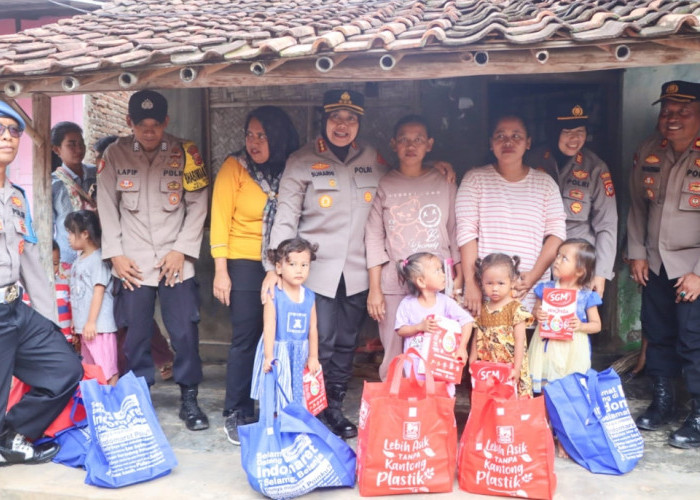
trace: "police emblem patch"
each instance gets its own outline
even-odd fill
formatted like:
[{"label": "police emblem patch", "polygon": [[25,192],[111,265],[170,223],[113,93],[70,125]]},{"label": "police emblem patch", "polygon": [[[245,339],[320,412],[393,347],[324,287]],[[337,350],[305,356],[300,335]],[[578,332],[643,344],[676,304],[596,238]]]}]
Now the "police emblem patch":
[{"label": "police emblem patch", "polygon": [[668,85],[667,86],[665,92],[666,94],[673,93],[677,93],[679,89],[678,85],[673,83],[672,83]]},{"label": "police emblem patch", "polygon": [[141,108],[145,110],[150,110],[154,108],[154,104],[153,103],[150,99],[146,98],[148,99],[144,99],[141,104]]},{"label": "police emblem patch", "polygon": [[654,200],[655,198],[655,194],[653,190],[649,189],[646,190],[646,195],[649,200]]},{"label": "police emblem patch", "polygon": [[653,185],[655,182],[655,178],[651,176],[646,176],[643,181],[645,185]]},{"label": "police emblem patch", "polygon": [[574,214],[578,214],[582,209],[583,208],[581,203],[579,202],[574,202],[570,204],[570,208],[571,210]]},{"label": "police emblem patch", "polygon": [[700,192],[700,182],[691,182],[688,187],[689,191],[692,192]]},{"label": "police emblem patch", "polygon": [[694,195],[690,197],[688,201],[690,206],[694,208],[700,207],[700,196]]},{"label": "police emblem patch", "polygon": [[123,179],[125,180],[120,181],[119,186],[124,189],[128,189],[133,187],[134,185],[133,181],[132,181],[128,179]]},{"label": "police emblem patch", "polygon": [[177,193],[170,193],[168,197],[169,202],[171,205],[175,205],[179,203],[180,199],[180,195]]},{"label": "police emblem patch", "polygon": [[569,191],[569,196],[572,198],[579,200],[583,200],[584,196],[584,193],[580,190],[579,190],[574,189]]},{"label": "police emblem patch", "polygon": [[335,179],[330,179],[329,182],[329,186],[332,187],[336,187],[337,183],[336,183]]},{"label": "police emblem patch", "polygon": [[328,195],[324,195],[319,198],[319,206],[322,208],[328,208],[332,206],[332,198]]},{"label": "police emblem patch", "polygon": [[612,180],[608,180],[604,181],[604,188],[606,196],[611,197],[615,195],[615,192]]},{"label": "police emblem patch", "polygon": [[373,198],[373,194],[369,191],[366,191],[364,194],[364,200],[369,203],[370,202],[371,202]]}]

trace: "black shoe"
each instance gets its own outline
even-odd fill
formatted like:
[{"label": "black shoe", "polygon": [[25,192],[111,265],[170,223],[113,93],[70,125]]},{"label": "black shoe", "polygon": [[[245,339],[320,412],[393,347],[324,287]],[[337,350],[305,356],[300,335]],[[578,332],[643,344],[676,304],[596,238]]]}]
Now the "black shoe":
[{"label": "black shoe", "polygon": [[357,427],[350,420],[345,417],[339,408],[332,408],[328,407],[322,414],[323,419],[331,432],[344,439],[352,438],[357,436]]},{"label": "black shoe", "polygon": [[57,444],[51,442],[36,446],[26,440],[24,436],[13,431],[8,430],[0,438],[0,466],[5,466],[15,464],[35,464],[49,462],[58,452],[61,447]]},{"label": "black shoe", "polygon": [[681,427],[670,435],[668,440],[668,444],[674,447],[685,449],[695,448],[700,447],[700,398],[693,398],[691,403],[693,408]]},{"label": "black shoe", "polygon": [[653,391],[653,398],[652,402],[643,414],[636,419],[636,424],[639,429],[653,431],[657,430],[662,426],[671,422],[675,415],[675,383],[674,379],[665,377],[659,377],[654,380]]},{"label": "black shoe", "polygon": [[245,419],[237,409],[231,413],[225,420],[224,425],[224,431],[227,437],[228,441],[235,445],[240,445],[240,440],[238,430],[238,426],[247,424]]},{"label": "black shoe", "polygon": [[181,398],[182,402],[179,414],[179,418],[185,421],[187,428],[192,431],[204,430],[208,428],[209,426],[208,418],[198,406],[197,399],[198,390],[197,386],[181,386]]}]

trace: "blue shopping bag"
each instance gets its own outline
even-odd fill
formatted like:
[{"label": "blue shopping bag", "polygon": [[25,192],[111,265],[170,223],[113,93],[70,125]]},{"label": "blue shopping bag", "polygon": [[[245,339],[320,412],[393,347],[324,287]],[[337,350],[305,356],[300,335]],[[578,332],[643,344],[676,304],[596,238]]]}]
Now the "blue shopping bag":
[{"label": "blue shopping bag", "polygon": [[274,499],[293,498],[307,493],[315,489],[329,487],[354,487],[356,459],[354,451],[341,439],[330,432],[327,428],[299,403],[290,402],[275,414],[277,393],[284,399],[289,399],[277,382],[276,366],[272,371],[264,375],[263,390],[260,400],[260,417],[258,422],[238,427],[241,444],[241,461],[251,487],[264,495]]},{"label": "blue shopping bag", "polygon": [[58,463],[73,467],[84,467],[88,450],[91,444],[90,432],[87,426],[81,427],[74,427],[63,431],[56,435],[53,441],[60,445],[59,451],[52,460],[54,463]]},{"label": "blue shopping bag", "polygon": [[116,386],[100,385],[94,380],[81,381],[80,386],[87,416],[91,442],[85,461],[85,467],[87,471],[86,484],[112,488],[122,487],[156,478],[168,474],[178,463],[160,426],[153,408],[145,379],[129,372],[119,379]]},{"label": "blue shopping bag", "polygon": [[544,387],[545,401],[550,420],[557,438],[572,459],[590,471],[596,473],[619,475],[631,471],[636,465],[643,455],[644,441],[631,416],[619,376],[610,368],[599,373],[591,369],[585,374],[575,373],[550,383]]}]

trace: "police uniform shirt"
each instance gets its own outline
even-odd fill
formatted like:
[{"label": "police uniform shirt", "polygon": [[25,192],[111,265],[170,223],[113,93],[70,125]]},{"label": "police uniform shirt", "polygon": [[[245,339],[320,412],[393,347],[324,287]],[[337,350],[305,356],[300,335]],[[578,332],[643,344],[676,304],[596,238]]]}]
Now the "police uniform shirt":
[{"label": "police uniform shirt", "polygon": [[0,286],[7,286],[21,281],[26,288],[31,300],[33,308],[45,317],[56,322],[56,310],[48,279],[41,264],[38,245],[32,242],[35,238],[28,215],[28,203],[21,189],[6,181],[4,187],[0,189]]},{"label": "police uniform shirt", "polygon": [[628,255],[630,259],[648,260],[650,268],[657,276],[663,264],[670,280],[691,272],[700,276],[700,136],[693,140],[690,146],[676,158],[669,141],[656,134],[643,142],[636,154],[631,176],[631,205],[628,220]]},{"label": "police uniform shirt", "polygon": [[379,181],[389,168],[374,147],[356,141],[351,145],[345,162],[341,162],[329,148],[323,138],[319,137],[314,141],[309,143],[289,157],[280,183],[278,208],[271,234],[270,248],[275,248],[285,239],[299,236],[319,245],[317,260],[312,263],[306,284],[312,291],[327,297],[334,297],[342,274],[345,281],[347,295],[353,295],[367,290],[369,285],[364,242],[364,228]]},{"label": "police uniform shirt", "polygon": [[529,157],[530,165],[538,169],[542,169],[552,176],[559,185],[566,215],[566,226],[567,238],[582,238],[594,245],[596,253],[596,264],[595,275],[610,280],[615,276],[613,270],[617,247],[617,233],[618,219],[615,192],[610,172],[606,164],[593,152],[584,148],[575,155],[560,170],[550,149],[544,148],[534,151]]},{"label": "police uniform shirt", "polygon": [[102,162],[98,167],[98,206],[102,227],[102,255],[105,260],[122,254],[135,261],[143,276],[142,285],[157,286],[160,269],[154,267],[171,250],[179,251],[186,256],[181,279],[185,280],[194,276],[194,260],[198,259],[203,232],[203,226],[207,211],[207,187],[192,192],[184,190],[183,175],[185,156],[182,140],[165,133],[160,146],[151,163],[133,136],[120,138],[106,149]]}]

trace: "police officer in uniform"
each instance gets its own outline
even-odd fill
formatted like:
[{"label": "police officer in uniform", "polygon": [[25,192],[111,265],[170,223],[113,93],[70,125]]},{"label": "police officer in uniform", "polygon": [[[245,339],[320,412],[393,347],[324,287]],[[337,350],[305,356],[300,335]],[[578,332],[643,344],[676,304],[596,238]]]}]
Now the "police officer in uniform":
[{"label": "police officer in uniform", "polygon": [[[59,446],[52,443],[34,446],[26,438],[36,440],[61,412],[71,398],[82,376],[82,369],[79,358],[52,321],[56,319],[56,310],[47,277],[40,263],[37,240],[32,228],[28,202],[22,189],[8,181],[6,168],[15,158],[25,123],[19,114],[5,102],[0,101],[0,466],[22,463],[39,463],[51,460],[58,453]],[[13,375],[33,388],[5,414]],[[20,279],[27,288],[34,310],[21,301],[22,289],[18,283]]]},{"label": "police officer in uniform", "polygon": [[538,148],[526,157],[526,163],[533,167],[544,170],[552,176],[559,185],[566,214],[566,226],[567,238],[583,238],[593,244],[596,250],[596,265],[593,288],[603,297],[606,280],[612,279],[617,245],[617,228],[618,220],[615,191],[608,167],[597,155],[585,147],[587,135],[588,111],[583,101],[580,99],[559,103],[552,125],[552,135],[554,142],[549,146]]},{"label": "police officer in uniform", "polygon": [[670,435],[668,444],[681,448],[700,447],[700,299],[700,161],[700,84],[683,81],[671,81],[662,85],[661,104],[657,128],[661,136],[655,135],[644,141],[636,153],[631,178],[631,204],[628,222],[628,253],[633,280],[643,287],[641,317],[644,334],[648,341],[646,369],[653,382],[653,402],[636,422],[640,429],[655,430],[671,421],[675,413],[674,380],[682,374],[691,397],[691,411],[681,427]]},{"label": "police officer in uniform", "polygon": [[[317,260],[312,264],[306,285],[315,292],[319,335],[319,358],[323,368],[329,408],[322,414],[333,433],[346,438],[357,436],[357,427],[342,414],[342,404],[352,372],[353,358],[359,331],[366,315],[367,290],[369,286],[364,244],[364,228],[379,180],[388,167],[375,148],[356,140],[364,110],[364,95],[350,90],[332,90],[324,93],[323,104],[325,113],[320,135],[289,157],[280,183],[278,208],[271,234],[270,248],[276,248],[282,240],[298,236],[318,244]],[[262,298],[264,302],[277,277],[270,269],[263,285]]]},{"label": "police officer in uniform", "polygon": [[113,263],[112,274],[120,280],[115,302],[115,316],[120,327],[128,327],[124,348],[128,366],[138,376],[144,376],[150,386],[154,383],[154,365],[149,348],[151,339],[156,293],[160,299],[163,321],[168,331],[175,354],[173,378],[181,387],[182,406],[179,415],[189,430],[208,429],[208,419],[197,403],[198,385],[203,377],[198,348],[199,297],[194,277],[194,261],[198,258],[207,208],[207,190],[208,180],[201,157],[195,145],[165,133],[168,122],[166,99],[156,91],[144,90],[133,94],[129,101],[127,121],[134,135],[121,138],[108,147],[98,168],[98,208],[103,229],[102,255]]}]

